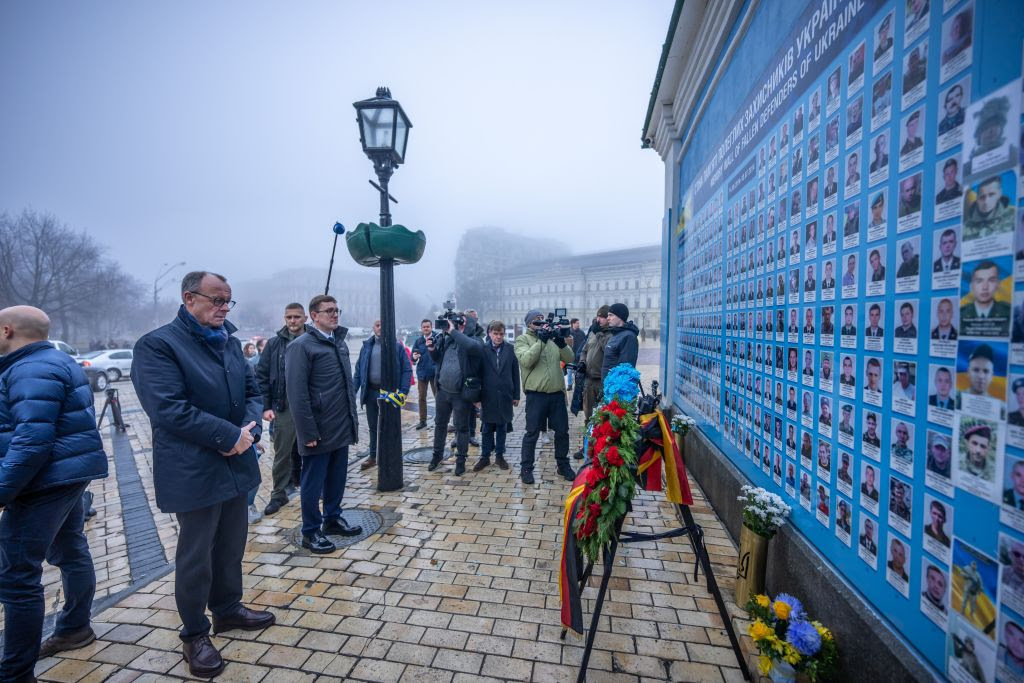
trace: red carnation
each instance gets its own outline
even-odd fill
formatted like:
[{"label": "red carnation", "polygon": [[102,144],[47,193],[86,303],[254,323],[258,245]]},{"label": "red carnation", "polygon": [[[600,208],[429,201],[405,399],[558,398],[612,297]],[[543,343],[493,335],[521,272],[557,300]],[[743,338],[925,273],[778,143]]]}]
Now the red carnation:
[{"label": "red carnation", "polygon": [[611,492],[609,486],[602,486],[599,492],[599,495],[602,501],[607,500]]},{"label": "red carnation", "polygon": [[603,436],[599,436],[595,441],[594,449],[597,454],[603,451],[606,445],[607,437]]},{"label": "red carnation", "polygon": [[585,474],[585,486],[586,484],[585,494],[589,494],[590,490],[596,487],[607,475],[602,469],[595,467],[589,467]]},{"label": "red carnation", "polygon": [[588,507],[591,515],[595,517],[599,515],[601,511],[601,505],[598,503],[590,503]]},{"label": "red carnation", "polygon": [[617,466],[621,466],[625,463],[616,446],[610,447],[605,455],[606,460],[610,465]]}]

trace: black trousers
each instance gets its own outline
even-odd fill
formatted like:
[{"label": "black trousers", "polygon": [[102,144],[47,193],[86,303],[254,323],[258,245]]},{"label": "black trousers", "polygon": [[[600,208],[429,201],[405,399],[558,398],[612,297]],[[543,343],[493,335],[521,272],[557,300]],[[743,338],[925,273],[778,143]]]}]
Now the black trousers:
[{"label": "black trousers", "polygon": [[369,459],[376,459],[378,431],[379,405],[377,398],[379,394],[380,387],[372,384],[367,387],[365,409],[369,434]]},{"label": "black trousers", "polygon": [[536,444],[541,430],[546,428],[555,431],[555,461],[560,466],[568,466],[568,451],[569,445],[568,418],[565,391],[550,393],[526,392],[526,433],[523,438],[521,454],[521,471],[532,472],[534,467]]},{"label": "black trousers", "polygon": [[183,640],[190,640],[208,633],[211,625],[205,613],[207,606],[213,614],[230,614],[240,605],[243,592],[242,579],[242,560],[247,538],[247,495],[244,493],[235,498],[195,510],[176,513],[179,525],[176,559],[175,600],[183,625],[180,635]]},{"label": "black trousers", "polygon": [[439,388],[435,401],[435,426],[433,448],[433,456],[435,460],[441,459],[447,439],[447,427],[449,419],[453,420],[455,429],[457,458],[465,459],[468,451],[469,429],[469,421],[473,406],[458,395]]}]

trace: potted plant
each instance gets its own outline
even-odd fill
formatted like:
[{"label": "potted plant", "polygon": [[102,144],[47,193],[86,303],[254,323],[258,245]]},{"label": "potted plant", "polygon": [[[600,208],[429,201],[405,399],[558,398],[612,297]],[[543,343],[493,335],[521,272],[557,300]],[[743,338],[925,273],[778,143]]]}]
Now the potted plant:
[{"label": "potted plant", "polygon": [[809,620],[800,601],[791,595],[779,593],[773,601],[767,594],[757,594],[747,602],[746,609],[753,620],[748,630],[760,652],[758,670],[773,681],[794,681],[799,673],[812,682],[828,678],[835,666],[837,655],[837,647],[832,633],[819,622]]},{"label": "potted plant", "polygon": [[690,416],[679,414],[672,418],[671,427],[679,451],[682,455],[684,448],[684,443],[685,437],[689,430],[696,425],[696,421]]},{"label": "potted plant", "polygon": [[743,509],[743,524],[741,528],[735,592],[737,604],[746,604],[751,595],[764,593],[766,563],[768,543],[778,530],[786,521],[791,509],[779,496],[760,487],[745,485],[741,488],[742,494],[738,499],[745,502]]}]

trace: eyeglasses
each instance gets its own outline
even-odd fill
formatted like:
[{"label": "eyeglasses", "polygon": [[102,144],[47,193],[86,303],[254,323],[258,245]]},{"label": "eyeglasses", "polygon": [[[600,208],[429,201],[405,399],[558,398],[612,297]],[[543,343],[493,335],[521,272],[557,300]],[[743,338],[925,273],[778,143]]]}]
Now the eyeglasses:
[{"label": "eyeglasses", "polygon": [[227,306],[228,310],[233,309],[237,302],[233,300],[230,300],[219,297],[212,297],[197,291],[190,291],[191,294],[201,296],[207,299],[217,308],[221,308]]},{"label": "eyeglasses", "polygon": [[329,316],[340,315],[341,309],[336,307],[331,307],[333,308],[320,309],[314,312]]}]

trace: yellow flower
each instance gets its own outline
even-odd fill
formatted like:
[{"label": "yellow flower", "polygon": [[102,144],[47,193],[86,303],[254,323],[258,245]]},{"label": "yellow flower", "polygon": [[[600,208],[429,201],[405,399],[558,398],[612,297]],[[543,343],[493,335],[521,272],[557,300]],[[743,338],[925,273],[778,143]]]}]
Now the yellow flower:
[{"label": "yellow flower", "polygon": [[767,656],[763,655],[759,657],[758,664],[758,668],[761,674],[766,676],[769,675],[772,669],[772,660]]},{"label": "yellow flower", "polygon": [[785,649],[784,658],[786,662],[795,667],[800,661],[801,657],[798,651],[792,646],[787,643]]},{"label": "yellow flower", "polygon": [[788,620],[791,610],[791,606],[785,602],[779,601],[775,601],[773,604],[773,608],[776,615],[779,619]]},{"label": "yellow flower", "polygon": [[774,633],[770,627],[760,620],[755,620],[749,628],[749,633],[755,641],[760,641],[770,636]]},{"label": "yellow flower", "polygon": [[829,629],[825,628],[820,622],[814,621],[813,620],[812,624],[818,632],[820,637],[824,640],[832,640],[833,636]]},{"label": "yellow flower", "polygon": [[755,597],[756,602],[760,607],[765,608],[769,607],[770,602],[768,596],[763,594],[760,594]]}]

